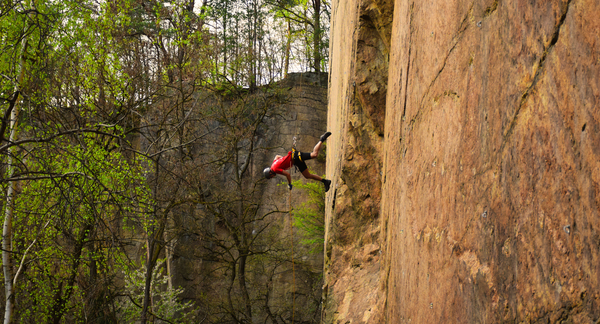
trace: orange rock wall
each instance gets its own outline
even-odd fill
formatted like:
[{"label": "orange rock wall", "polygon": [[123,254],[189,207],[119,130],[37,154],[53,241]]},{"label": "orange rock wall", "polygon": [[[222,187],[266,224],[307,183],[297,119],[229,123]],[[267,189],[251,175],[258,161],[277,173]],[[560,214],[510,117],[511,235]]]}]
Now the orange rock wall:
[{"label": "orange rock wall", "polygon": [[559,1],[465,1],[459,0],[416,2],[397,0],[392,5],[383,1],[335,1],[332,5],[331,58],[328,127],[334,133],[328,147],[327,175],[334,180],[334,190],[328,192],[324,323],[486,323],[509,322],[540,323],[595,323],[600,317],[600,2],[583,0]]}]

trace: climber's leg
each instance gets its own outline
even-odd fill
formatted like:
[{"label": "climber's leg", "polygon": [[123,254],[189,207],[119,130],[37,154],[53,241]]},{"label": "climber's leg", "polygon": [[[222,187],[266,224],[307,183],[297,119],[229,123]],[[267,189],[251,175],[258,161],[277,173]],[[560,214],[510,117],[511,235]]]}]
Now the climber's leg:
[{"label": "climber's leg", "polygon": [[304,169],[306,170],[302,171],[302,175],[307,179],[312,179],[318,181],[322,181],[322,178],[320,176],[313,174],[312,174],[307,170],[309,169]]},{"label": "climber's leg", "polygon": [[310,154],[311,158],[316,158],[321,148],[322,143],[326,141],[326,140],[331,134],[331,132],[325,132],[320,138],[320,140],[315,146]]}]

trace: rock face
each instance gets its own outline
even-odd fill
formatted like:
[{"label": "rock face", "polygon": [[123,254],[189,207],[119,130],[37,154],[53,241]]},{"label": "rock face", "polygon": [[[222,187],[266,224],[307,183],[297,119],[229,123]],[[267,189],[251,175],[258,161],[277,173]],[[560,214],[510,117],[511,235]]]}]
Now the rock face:
[{"label": "rock face", "polygon": [[[273,322],[282,321],[301,323],[315,323],[320,315],[323,261],[322,254],[310,253],[310,248],[303,244],[302,231],[290,225],[290,198],[292,208],[298,208],[308,200],[308,193],[296,187],[290,194],[285,177],[279,176],[267,181],[258,181],[256,191],[261,206],[255,218],[247,217],[246,235],[252,235],[252,247],[254,253],[245,264],[245,275],[252,307],[253,323],[261,323],[268,319]],[[219,256],[219,245],[228,246],[228,252],[236,257],[240,249],[233,245],[229,228],[199,205],[193,210],[183,210],[177,215],[179,223],[184,224],[191,235],[182,236],[173,246],[174,256],[172,263],[174,286],[186,288],[182,298],[196,301],[205,313],[209,322],[229,323],[230,317],[226,312],[231,310],[241,313],[243,308],[238,287],[240,274],[239,269],[233,276],[230,271],[230,259]],[[252,157],[249,174],[258,179],[263,179],[263,169],[271,164],[275,155],[286,155],[291,148],[295,136],[297,149],[304,152],[310,152],[326,129],[327,103],[327,74],[301,73],[290,75],[276,86],[285,89],[285,100],[275,104],[256,138],[256,147],[260,147]],[[317,158],[307,162],[310,173],[325,175],[325,164],[324,153]],[[226,305],[228,291],[234,291],[231,305]],[[292,180],[303,179],[302,174],[292,171]],[[230,174],[235,171],[223,167],[223,174]],[[266,249],[267,253],[255,253]],[[237,270],[240,263],[236,261]],[[223,137],[216,137],[216,141]],[[247,183],[254,184],[253,180]]]},{"label": "rock face", "polygon": [[[291,148],[295,136],[297,150],[310,153],[321,135],[326,131],[327,99],[327,73],[298,73],[289,75],[282,83],[282,87],[289,87],[289,101],[280,108],[280,113],[272,117],[267,124],[269,131],[265,136],[265,147],[269,148],[263,157],[263,161],[255,165],[255,174],[262,174],[263,168],[271,164],[275,155],[285,155]],[[294,311],[294,317],[289,310],[281,312],[286,321],[298,323],[316,323],[319,313],[322,280],[323,259],[321,254],[310,253],[302,243],[302,233],[296,227],[291,237],[290,215],[286,214],[276,214],[270,218],[275,218],[274,235],[285,242],[291,256],[293,251],[293,266],[288,262],[278,268],[269,284],[271,299],[268,305],[274,310],[288,309]],[[268,181],[264,188],[262,203],[264,209],[260,214],[267,214],[276,210],[289,211],[290,193],[286,186],[287,182],[283,176],[279,176]],[[312,174],[325,175],[324,154],[328,147],[324,145],[318,158],[307,162],[307,166]],[[308,199],[308,195],[300,189],[294,188],[291,193],[292,208],[297,208]],[[292,181],[300,179],[305,182],[314,180],[307,180],[298,172],[291,170]],[[256,316],[255,322],[263,322],[265,317]]]},{"label": "rock face", "polygon": [[331,65],[328,128],[334,133],[328,147],[327,173],[335,183],[327,197],[324,322],[328,323],[488,323],[507,322],[548,323],[595,323],[600,317],[600,5],[597,1],[468,1],[458,0],[427,2],[357,1],[334,1],[332,8]]}]

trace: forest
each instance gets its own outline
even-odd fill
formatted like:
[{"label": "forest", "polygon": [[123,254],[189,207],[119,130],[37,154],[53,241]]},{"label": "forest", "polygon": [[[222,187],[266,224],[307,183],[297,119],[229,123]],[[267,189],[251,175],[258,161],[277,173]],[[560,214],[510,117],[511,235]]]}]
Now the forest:
[{"label": "forest", "polygon": [[[287,244],[271,237],[269,215],[286,211],[265,209],[258,199],[264,180],[249,171],[252,159],[266,149],[259,140],[268,119],[280,113],[278,106],[288,100],[287,89],[278,83],[294,72],[327,72],[330,4],[324,0],[128,0],[7,0],[0,3],[0,147],[2,238],[3,318],[6,323],[293,323],[294,308],[272,308],[269,300],[268,277],[288,260]],[[202,270],[223,279],[193,297],[172,281],[173,244],[185,241],[202,243],[198,260],[211,260]],[[300,209],[300,213],[317,219],[303,222],[300,214],[297,226],[317,236],[305,240],[309,250],[322,243],[322,190],[298,183],[299,190],[308,190],[318,209]],[[260,268],[265,277],[258,281],[248,270]]]}]

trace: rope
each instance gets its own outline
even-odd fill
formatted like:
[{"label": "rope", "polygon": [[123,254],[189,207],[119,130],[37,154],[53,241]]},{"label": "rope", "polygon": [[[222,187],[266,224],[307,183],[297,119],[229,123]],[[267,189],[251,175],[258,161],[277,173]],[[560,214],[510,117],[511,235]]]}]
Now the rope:
[{"label": "rope", "polygon": [[295,291],[296,287],[295,278],[294,254],[294,250],[293,229],[293,223],[292,206],[291,202],[292,196],[291,190],[290,189],[289,198],[289,206],[290,222],[290,226],[291,248],[291,254],[292,272],[293,276],[292,295],[292,324],[294,323],[295,309]]},{"label": "rope", "polygon": [[[294,323],[295,311],[295,292],[296,288],[295,277],[294,251],[293,228],[292,200],[292,194],[290,189],[289,198],[289,204],[290,226],[291,250],[291,258],[293,279],[292,288],[292,324]],[[299,136],[298,117],[296,115],[295,126],[295,136],[293,137],[292,152],[292,160],[296,154],[297,138]],[[301,70],[300,82],[299,87],[300,94],[302,93],[303,73]],[[296,165],[295,167],[296,171],[298,170]]]},{"label": "rope", "polygon": [[[296,288],[295,277],[294,251],[293,227],[292,201],[292,193],[290,189],[289,196],[289,204],[290,226],[291,250],[291,254],[292,272],[293,276],[292,295],[292,324],[294,323],[295,311],[295,292]],[[296,149],[297,137],[295,136],[293,137],[292,154],[292,160],[296,153]],[[297,171],[297,166],[295,166],[295,167]]]}]

